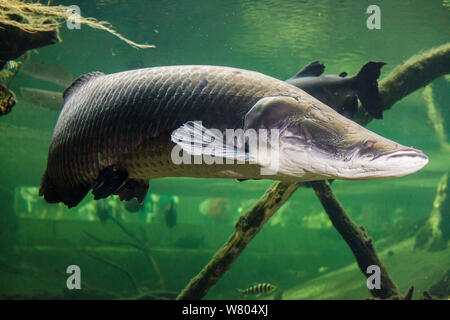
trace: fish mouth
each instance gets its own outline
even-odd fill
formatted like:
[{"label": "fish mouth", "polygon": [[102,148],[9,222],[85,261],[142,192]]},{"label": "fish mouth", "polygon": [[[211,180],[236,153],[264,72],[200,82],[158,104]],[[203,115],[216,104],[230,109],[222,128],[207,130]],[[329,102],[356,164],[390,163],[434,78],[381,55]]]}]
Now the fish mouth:
[{"label": "fish mouth", "polygon": [[413,148],[407,148],[400,150],[392,152],[392,151],[379,154],[374,157],[373,160],[380,158],[384,158],[391,159],[395,158],[412,157],[419,157],[423,159],[428,161],[428,157],[421,151]]},{"label": "fish mouth", "polygon": [[346,180],[368,180],[383,179],[401,177],[418,171],[424,167],[428,163],[429,159],[422,151],[411,148],[408,148],[392,152],[381,154],[371,159],[367,158],[355,159],[351,162],[351,166],[345,166],[341,167],[337,176],[338,178]]},{"label": "fish mouth", "polygon": [[[374,156],[359,156],[358,152],[353,153],[354,156],[348,159],[325,156],[323,152],[318,152],[313,148],[306,152],[291,144],[285,150],[285,157],[281,163],[282,173],[293,176],[302,176],[308,180],[317,180],[318,177],[328,179],[332,178],[346,180],[374,180],[401,177],[419,171],[428,163],[429,159],[422,151],[411,148],[403,148],[399,150],[387,152]],[[297,170],[298,166],[305,169],[303,173]],[[303,152],[303,157],[297,156]]]},{"label": "fish mouth", "polygon": [[392,153],[387,155],[388,160],[389,159],[398,158],[408,158],[408,157],[416,159],[416,158],[420,158],[422,160],[426,162],[424,164],[425,166],[429,159],[428,158],[422,151],[413,149],[414,150],[403,150]]},{"label": "fish mouth", "polygon": [[376,167],[380,169],[377,171],[383,172],[384,177],[388,178],[391,177],[398,177],[413,173],[418,171],[424,167],[429,161],[429,159],[422,151],[410,148],[401,150],[389,153],[381,156],[374,160],[377,164]]}]

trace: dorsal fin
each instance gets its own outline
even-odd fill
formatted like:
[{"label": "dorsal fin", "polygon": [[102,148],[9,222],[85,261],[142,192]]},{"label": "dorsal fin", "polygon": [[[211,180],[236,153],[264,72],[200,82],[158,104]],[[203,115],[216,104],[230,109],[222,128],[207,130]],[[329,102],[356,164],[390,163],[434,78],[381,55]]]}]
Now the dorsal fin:
[{"label": "dorsal fin", "polygon": [[91,79],[104,75],[104,73],[100,72],[89,72],[91,73],[84,74],[80,76],[76,79],[64,90],[63,95],[63,99],[66,99],[73,92],[79,87]]},{"label": "dorsal fin", "polygon": [[293,78],[303,77],[312,76],[319,76],[324,72],[325,66],[318,61],[315,61],[310,63],[298,72]]}]

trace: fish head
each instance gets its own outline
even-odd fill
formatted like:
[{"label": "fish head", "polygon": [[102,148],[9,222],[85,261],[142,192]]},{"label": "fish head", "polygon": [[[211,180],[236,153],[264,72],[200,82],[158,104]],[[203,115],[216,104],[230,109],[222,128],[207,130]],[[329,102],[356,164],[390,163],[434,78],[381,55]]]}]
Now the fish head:
[{"label": "fish head", "polygon": [[259,107],[261,110],[250,110],[246,117],[246,126],[256,128],[270,128],[279,130],[278,146],[271,145],[271,160],[276,159],[276,167],[278,174],[299,178],[302,182],[325,179],[366,180],[399,177],[418,171],[427,164],[428,158],[422,151],[402,145],[381,136],[344,117],[316,99],[302,96],[302,98],[276,97],[264,98],[252,108]]},{"label": "fish head", "polygon": [[274,291],[278,289],[279,288],[275,285],[271,284],[268,290],[268,293],[274,292]]}]

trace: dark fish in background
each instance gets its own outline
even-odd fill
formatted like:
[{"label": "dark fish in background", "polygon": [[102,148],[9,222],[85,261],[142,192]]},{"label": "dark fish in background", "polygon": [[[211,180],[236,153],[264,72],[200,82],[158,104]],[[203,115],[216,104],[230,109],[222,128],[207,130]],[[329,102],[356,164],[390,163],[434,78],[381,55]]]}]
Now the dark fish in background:
[{"label": "dark fish in background", "polygon": [[165,222],[169,229],[171,229],[176,225],[177,221],[177,213],[175,209],[175,202],[172,200],[170,200],[167,207],[164,211]]},{"label": "dark fish in background", "polygon": [[72,82],[74,78],[73,74],[68,70],[63,67],[58,65],[39,63],[24,63],[21,67],[20,72],[27,75],[40,80],[56,84],[60,86],[65,88],[69,86]]},{"label": "dark fish in background", "polygon": [[269,283],[260,283],[252,286],[246,289],[242,290],[240,289],[236,289],[243,295],[259,295],[268,294],[276,290],[277,288],[276,286]]},{"label": "dark fish in background", "polygon": [[314,61],[306,66],[293,77],[287,80],[287,82],[305,91],[327,105],[348,118],[352,119],[357,110],[358,101],[356,97],[358,97],[366,111],[372,116],[377,119],[382,119],[382,102],[379,93],[377,80],[380,75],[380,69],[386,63],[382,62],[367,62],[361,69],[358,74],[352,77],[346,77],[348,73],[344,72],[338,75],[326,75],[322,76],[325,66],[318,61]]},{"label": "dark fish in background", "polygon": [[95,202],[96,212],[96,214],[99,219],[102,223],[105,223],[111,216],[110,208],[106,200],[102,199],[102,201],[99,201]]},{"label": "dark fish in background", "polygon": [[[96,72],[80,76],[63,94],[64,104],[55,127],[49,149],[47,166],[42,179],[40,194],[50,203],[62,202],[71,207],[76,206],[91,189],[95,199],[105,198],[115,193],[122,200],[138,199],[141,203],[146,195],[150,179],[166,177],[186,177],[244,179],[267,179],[287,181],[312,181],[334,178],[350,180],[368,180],[403,176],[418,171],[429,161],[420,150],[406,147],[376,134],[346,118],[310,95],[292,85],[257,72],[227,67],[211,66],[167,66],[127,71],[108,75]],[[275,170],[271,167],[274,162],[256,155],[267,154],[267,146],[247,148],[244,139],[229,141],[214,139],[214,147],[202,148],[204,135],[211,134],[211,127],[221,134],[230,129],[241,133],[247,130],[274,129],[280,132],[276,150],[279,167]],[[228,163],[177,163],[173,157],[174,150],[182,153],[226,159]]]},{"label": "dark fish in background", "polygon": [[63,101],[62,92],[57,92],[53,91],[34,88],[20,88],[21,97],[26,101],[34,105],[47,109],[55,111],[60,111],[63,105]]},{"label": "dark fish in background", "polygon": [[127,211],[130,212],[136,212],[140,211],[143,207],[144,205],[140,203],[134,198],[124,202],[124,206]]}]

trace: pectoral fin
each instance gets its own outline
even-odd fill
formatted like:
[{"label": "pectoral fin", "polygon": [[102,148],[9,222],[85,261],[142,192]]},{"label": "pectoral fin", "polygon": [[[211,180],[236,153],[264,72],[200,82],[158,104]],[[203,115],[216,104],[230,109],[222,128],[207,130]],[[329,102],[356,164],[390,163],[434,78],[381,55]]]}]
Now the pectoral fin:
[{"label": "pectoral fin", "polygon": [[92,191],[95,200],[105,198],[113,194],[118,191],[121,187],[125,185],[128,179],[128,172],[121,170],[115,166],[111,165],[103,169],[100,173],[98,177],[94,182],[92,187]]},{"label": "pectoral fin", "polygon": [[141,203],[142,203],[147,193],[149,185],[147,181],[141,180],[130,179],[127,172],[113,165],[111,165],[102,170],[92,186],[92,191],[95,200],[105,198],[111,195],[119,195],[120,201],[127,201],[136,198]]},{"label": "pectoral fin", "polygon": [[188,121],[179,128],[173,131],[170,139],[190,155],[195,156],[199,156],[203,155],[226,159],[230,159],[236,161],[245,161],[249,160],[249,154],[243,149],[225,142],[224,138],[220,131],[209,129],[204,127],[201,122]]},{"label": "pectoral fin", "polygon": [[118,195],[121,201],[128,201],[134,198],[136,198],[141,205],[148,191],[149,185],[148,181],[142,180],[129,179],[121,188],[114,193],[114,194]]}]

